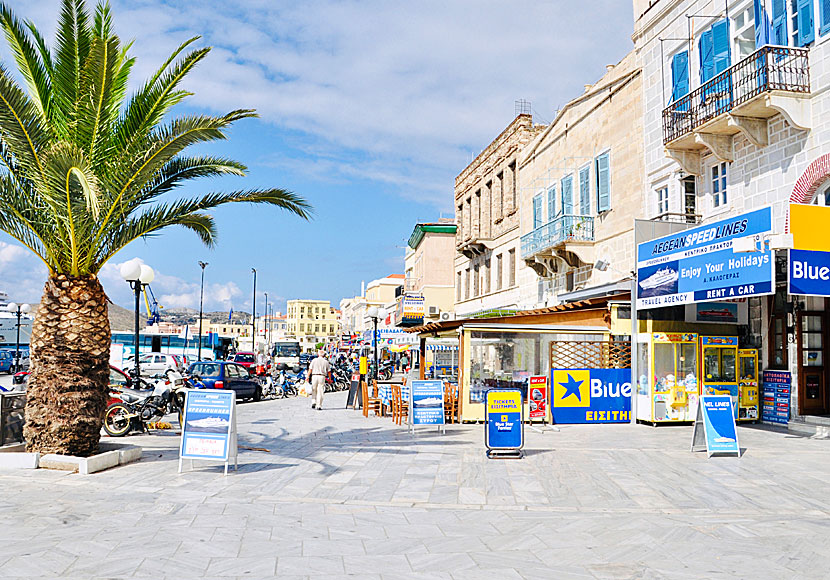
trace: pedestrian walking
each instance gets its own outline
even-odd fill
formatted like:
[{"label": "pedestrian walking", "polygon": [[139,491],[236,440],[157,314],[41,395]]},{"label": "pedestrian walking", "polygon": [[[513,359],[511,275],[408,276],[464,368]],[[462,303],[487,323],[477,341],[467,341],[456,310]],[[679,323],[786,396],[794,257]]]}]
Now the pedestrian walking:
[{"label": "pedestrian walking", "polygon": [[325,382],[331,370],[330,362],[325,357],[324,351],[320,350],[317,357],[310,362],[308,372],[312,388],[312,409],[322,410],[323,396],[325,389]]},{"label": "pedestrian walking", "polygon": [[400,370],[405,373],[409,364],[409,360],[408,356],[406,352],[405,352],[401,355],[400,360],[400,365],[401,369]]}]

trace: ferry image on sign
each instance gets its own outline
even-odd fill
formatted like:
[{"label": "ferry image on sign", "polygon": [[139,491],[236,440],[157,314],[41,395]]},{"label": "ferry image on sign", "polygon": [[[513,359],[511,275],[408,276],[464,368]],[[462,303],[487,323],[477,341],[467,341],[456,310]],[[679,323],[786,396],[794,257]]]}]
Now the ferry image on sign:
[{"label": "ferry image on sign", "polygon": [[672,284],[678,280],[679,276],[677,271],[667,267],[659,270],[644,280],[638,283],[643,290],[656,288]]}]

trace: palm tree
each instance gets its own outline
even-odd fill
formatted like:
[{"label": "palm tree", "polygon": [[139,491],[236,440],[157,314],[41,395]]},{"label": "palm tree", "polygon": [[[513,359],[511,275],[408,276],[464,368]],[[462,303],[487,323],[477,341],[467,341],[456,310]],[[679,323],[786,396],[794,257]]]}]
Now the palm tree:
[{"label": "palm tree", "polygon": [[308,220],[310,205],[299,196],[281,189],[246,190],[160,200],[182,184],[195,178],[246,174],[244,165],[223,157],[183,154],[189,146],[225,138],[225,131],[234,121],[256,116],[253,110],[235,110],[223,116],[191,115],[167,120],[169,110],[190,94],[179,87],[184,77],[209,53],[209,48],[189,49],[197,37],[184,42],[132,96],[128,97],[128,80],[134,61],[113,31],[109,3],[102,0],[91,15],[83,0],[63,0],[54,49],[50,49],[33,23],[19,20],[5,3],[0,4],[0,22],[26,90],[0,65],[0,229],[31,250],[48,268],[48,278],[32,329],[32,353],[24,435],[30,451],[87,455],[96,452],[106,403],[110,338],[106,295],[96,275],[107,261],[131,241],[156,234],[168,226],[179,225],[194,231],[207,246],[215,244],[215,220],[205,211],[227,203],[242,202],[272,204]]}]

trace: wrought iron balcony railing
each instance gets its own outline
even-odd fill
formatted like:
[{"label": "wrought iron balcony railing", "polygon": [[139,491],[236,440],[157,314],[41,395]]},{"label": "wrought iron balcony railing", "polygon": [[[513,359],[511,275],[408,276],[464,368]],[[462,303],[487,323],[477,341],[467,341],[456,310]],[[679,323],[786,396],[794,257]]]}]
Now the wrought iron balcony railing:
[{"label": "wrought iron balcony railing", "polygon": [[686,135],[711,120],[730,111],[763,93],[771,91],[783,91],[797,93],[810,93],[810,83],[808,49],[766,45],[691,92],[675,101],[663,110],[663,129],[664,145]]},{"label": "wrought iron balcony railing", "polygon": [[521,237],[521,254],[523,258],[528,258],[537,253],[569,241],[594,241],[594,218],[589,216],[567,214],[560,216]]}]

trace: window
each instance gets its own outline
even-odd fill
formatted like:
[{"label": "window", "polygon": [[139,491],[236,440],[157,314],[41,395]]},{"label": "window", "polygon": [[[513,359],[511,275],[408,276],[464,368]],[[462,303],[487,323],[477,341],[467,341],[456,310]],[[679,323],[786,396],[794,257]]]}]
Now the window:
[{"label": "window", "polygon": [[316,333],[320,331],[320,326],[319,324],[315,324],[314,327],[314,332]]},{"label": "window", "polygon": [[532,212],[533,210],[533,229],[539,228],[543,224],[542,213],[542,194],[540,193],[533,197]]},{"label": "window", "polygon": [[754,26],[754,21],[753,6],[750,5],[745,8],[740,9],[734,16],[730,10],[730,16],[732,16],[732,24],[734,37],[733,48],[736,63],[754,52],[756,48],[756,29]]},{"label": "window", "polygon": [[470,297],[470,268],[465,269],[465,299],[469,299]]},{"label": "window", "polygon": [[300,323],[299,326],[299,330],[300,332],[304,332],[304,323]]},{"label": "window", "polygon": [[456,291],[456,300],[457,302],[461,300],[462,286],[462,274],[459,270],[459,272],[457,272]]},{"label": "window", "polygon": [[300,314],[303,315],[305,311],[305,308],[304,307],[300,307]]},{"label": "window", "polygon": [[459,237],[462,241],[464,238],[464,221],[463,208],[464,206],[463,203],[457,206],[457,210],[456,223],[458,230]]},{"label": "window", "polygon": [[689,176],[681,180],[683,195],[684,211],[687,217],[686,218],[687,223],[695,223],[697,218],[696,195],[696,181],[694,176]]},{"label": "window", "polygon": [[791,0],[790,4],[792,13],[793,31],[793,44],[797,46],[805,46],[813,42],[815,38],[814,21],[814,0]]},{"label": "window", "polygon": [[600,213],[611,209],[610,200],[610,170],[609,153],[605,152],[595,159],[595,165],[597,200],[597,212]]},{"label": "window", "polygon": [[703,84],[725,70],[730,66],[729,35],[729,21],[724,19],[714,23],[710,29],[701,34],[699,41],[700,75],[700,83]]},{"label": "window", "polygon": [[819,25],[819,33],[823,36],[830,32],[830,0],[819,0],[819,14],[820,18]]},{"label": "window", "polygon": [[785,0],[772,0],[772,30],[773,44],[787,46],[788,42],[787,12]]},{"label": "window", "polygon": [[580,210],[580,214],[585,216],[590,215],[590,166],[584,166],[579,172],[579,190]]},{"label": "window", "polygon": [[499,254],[496,258],[496,290],[498,291],[502,289],[503,271],[503,255]]},{"label": "window", "polygon": [[484,290],[485,294],[489,294],[491,291],[491,262],[489,258],[485,260],[483,273],[484,279]]},{"label": "window", "polygon": [[672,93],[669,102],[673,102],[685,96],[689,91],[689,78],[688,55],[688,51],[683,51],[674,55],[672,59],[671,71],[672,79]]},{"label": "window", "polygon": [[573,215],[574,212],[573,207],[573,179],[571,175],[569,175],[561,179],[562,209],[562,213],[566,215]]},{"label": "window", "polygon": [[509,282],[508,286],[511,287],[516,284],[516,253],[515,249],[509,249]]},{"label": "window", "polygon": [[510,194],[512,202],[512,208],[514,211],[517,207],[517,198],[516,175],[516,163],[514,160],[508,167],[510,178]]},{"label": "window", "polygon": [[551,185],[547,191],[547,218],[548,222],[552,221],[556,214],[556,202],[556,190],[555,185]]},{"label": "window", "polygon": [[473,285],[474,283],[473,292],[473,296],[475,297],[479,296],[480,292],[480,275],[479,277],[480,270],[479,265],[474,265],[474,276]]},{"label": "window", "polygon": [[497,190],[495,196],[495,202],[496,212],[495,219],[501,219],[503,215],[504,182],[504,173],[500,172],[496,178],[496,182]]},{"label": "window", "polygon": [[814,205],[819,205],[830,206],[830,185],[824,187],[824,190],[816,193],[811,203]]},{"label": "window", "polygon": [[714,209],[715,208],[727,205],[727,162],[720,162],[711,167],[711,190]]},{"label": "window", "polygon": [[659,216],[668,213],[669,204],[668,191],[668,187],[663,187],[656,190],[657,204],[657,215]]}]

